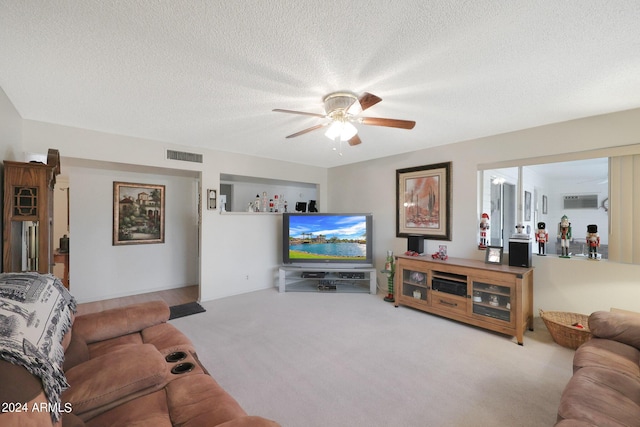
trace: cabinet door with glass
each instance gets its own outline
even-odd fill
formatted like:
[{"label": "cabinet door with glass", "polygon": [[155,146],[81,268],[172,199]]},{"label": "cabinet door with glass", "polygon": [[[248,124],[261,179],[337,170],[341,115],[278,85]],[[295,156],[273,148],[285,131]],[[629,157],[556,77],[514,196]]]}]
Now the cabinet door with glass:
[{"label": "cabinet door with glass", "polygon": [[507,324],[511,326],[515,325],[515,312],[513,309],[516,305],[513,285],[493,280],[491,282],[474,279],[472,279],[472,316],[483,320],[500,324]]},{"label": "cabinet door with glass", "polygon": [[429,290],[426,272],[401,268],[400,273],[401,281],[399,289],[401,292],[400,298],[406,301],[427,304],[429,296]]}]

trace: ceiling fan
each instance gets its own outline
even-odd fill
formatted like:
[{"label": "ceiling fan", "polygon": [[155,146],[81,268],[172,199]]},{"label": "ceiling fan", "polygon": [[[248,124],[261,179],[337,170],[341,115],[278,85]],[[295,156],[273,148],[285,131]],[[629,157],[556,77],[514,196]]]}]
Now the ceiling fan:
[{"label": "ceiling fan", "polygon": [[311,116],[329,120],[325,122],[308,128],[287,136],[286,138],[293,138],[329,126],[324,135],[333,140],[348,141],[349,145],[357,145],[361,143],[356,127],[351,123],[357,123],[367,125],[390,127],[405,129],[412,129],[415,125],[415,121],[384,118],[364,117],[358,116],[362,112],[383,100],[377,96],[366,92],[359,97],[351,92],[335,92],[323,97],[325,114],[298,111],[282,109],[274,109],[273,112],[278,112]]}]

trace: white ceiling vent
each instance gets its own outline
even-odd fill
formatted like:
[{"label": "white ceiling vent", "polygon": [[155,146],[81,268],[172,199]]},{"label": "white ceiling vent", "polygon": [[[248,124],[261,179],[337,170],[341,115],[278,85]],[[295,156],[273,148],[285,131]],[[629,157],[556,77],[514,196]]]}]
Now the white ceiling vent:
[{"label": "white ceiling vent", "polygon": [[564,209],[598,209],[598,198],[597,194],[591,194],[589,195],[568,195],[564,196]]},{"label": "white ceiling vent", "polygon": [[172,150],[168,149],[167,152],[167,159],[171,160],[188,161],[188,162],[203,163],[203,156],[202,154],[186,152]]}]

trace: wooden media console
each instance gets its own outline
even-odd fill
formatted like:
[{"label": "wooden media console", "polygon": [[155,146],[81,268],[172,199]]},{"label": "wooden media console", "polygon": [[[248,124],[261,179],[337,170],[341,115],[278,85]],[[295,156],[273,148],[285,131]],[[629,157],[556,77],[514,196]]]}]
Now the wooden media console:
[{"label": "wooden media console", "polygon": [[488,264],[481,261],[457,258],[449,258],[445,260],[434,259],[429,256],[414,256],[398,255],[396,259],[394,286],[395,306],[403,305],[497,332],[516,337],[518,344],[523,345],[524,333],[526,329],[533,330],[533,268],[514,267],[498,264]]}]

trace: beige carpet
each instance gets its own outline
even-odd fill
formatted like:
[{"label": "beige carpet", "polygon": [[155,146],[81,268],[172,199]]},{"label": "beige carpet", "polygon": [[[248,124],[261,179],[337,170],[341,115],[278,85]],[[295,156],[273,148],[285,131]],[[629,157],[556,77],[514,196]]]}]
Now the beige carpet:
[{"label": "beige carpet", "polygon": [[381,299],[384,295],[315,293],[278,293],[275,288],[203,303],[206,313],[170,321],[193,340],[201,360],[216,380],[237,399],[247,412],[276,420],[284,427],[425,426],[553,426],[560,395],[571,374],[573,352],[554,343],[541,320],[536,318],[536,331],[525,333],[524,346],[517,345],[516,339],[403,307],[397,308]]}]

